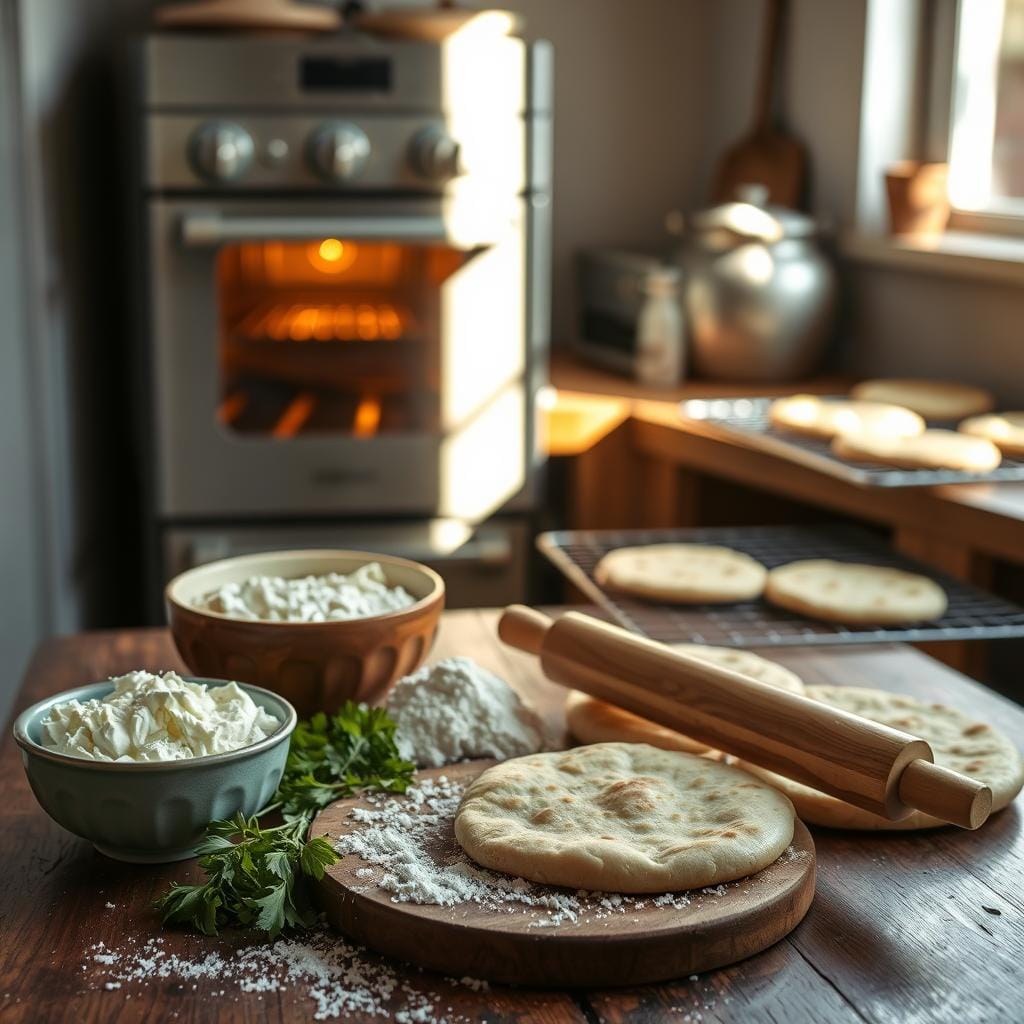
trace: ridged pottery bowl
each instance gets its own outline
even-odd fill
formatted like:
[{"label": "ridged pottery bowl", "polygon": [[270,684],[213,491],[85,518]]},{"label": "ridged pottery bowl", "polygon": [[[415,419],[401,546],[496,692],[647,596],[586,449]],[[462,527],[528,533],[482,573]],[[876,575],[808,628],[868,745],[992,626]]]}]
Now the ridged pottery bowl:
[{"label": "ridged pottery bowl", "polygon": [[[142,863],[163,863],[189,858],[209,821],[232,817],[238,810],[250,816],[267,804],[277,788],[285,766],[291,734],[297,722],[296,710],[284,699],[259,687],[241,685],[254,702],[282,723],[273,734],[259,742],[227,753],[163,762],[117,762],[92,760],[55,752],[41,745],[41,723],[53,705],[104,697],[114,689],[110,680],[59,693],[30,707],[15,720],[14,731],[31,788],[43,809],[63,828],[92,842],[99,852],[118,860]],[[189,681],[222,686],[223,680],[189,677]]]},{"label": "ridged pottery bowl", "polygon": [[[444,582],[436,572],[416,562],[381,554],[334,550],[307,550],[247,555],[207,564],[183,573],[166,585],[165,600],[169,624],[179,653],[192,672],[258,684],[286,697],[304,718],[317,711],[335,711],[348,699],[377,703],[400,677],[417,669],[431,648],[444,602]],[[382,565],[388,586],[402,586],[416,601],[407,608],[379,615],[338,621],[302,623],[240,619],[195,607],[197,601],[227,583],[240,583],[255,575],[297,578],[334,572],[348,574],[371,561]]]}]

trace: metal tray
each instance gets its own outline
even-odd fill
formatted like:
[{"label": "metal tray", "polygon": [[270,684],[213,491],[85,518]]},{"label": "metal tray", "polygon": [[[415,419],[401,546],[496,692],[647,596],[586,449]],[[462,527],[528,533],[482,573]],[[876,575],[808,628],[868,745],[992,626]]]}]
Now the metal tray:
[{"label": "metal tray", "polygon": [[[1004,456],[1001,466],[987,473],[974,474],[956,470],[900,469],[864,461],[844,459],[833,454],[828,441],[778,430],[770,424],[769,411],[774,397],[690,399],[679,404],[681,415],[700,431],[725,440],[744,444],[856,484],[883,487],[909,487],[971,482],[1024,481],[1024,460]],[[956,424],[934,423],[928,426],[954,428]],[[822,397],[843,398],[838,395]]]},{"label": "metal tray", "polygon": [[[992,639],[1024,636],[1024,609],[892,551],[867,530],[843,525],[820,527],[777,526],[609,531],[557,531],[540,534],[537,548],[579,589],[627,629],[663,642],[697,642],[730,647],[845,644],[868,642]],[[946,614],[940,620],[911,626],[847,626],[815,621],[759,600],[726,605],[666,605],[607,591],[593,579],[593,571],[603,555],[619,547],[670,542],[721,544],[744,552],[771,568],[799,559],[823,558],[896,567],[929,576],[945,589],[949,602]]]}]

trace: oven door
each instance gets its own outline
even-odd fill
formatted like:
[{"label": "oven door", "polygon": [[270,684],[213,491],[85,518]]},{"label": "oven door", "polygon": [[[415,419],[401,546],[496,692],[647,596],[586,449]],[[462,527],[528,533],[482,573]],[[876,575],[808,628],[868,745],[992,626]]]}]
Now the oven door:
[{"label": "oven door", "polygon": [[507,502],[526,482],[528,419],[524,203],[461,205],[451,200],[291,201],[165,199],[152,202],[150,223],[154,409],[157,465],[156,503],[162,518],[295,514],[417,513],[480,519]]}]

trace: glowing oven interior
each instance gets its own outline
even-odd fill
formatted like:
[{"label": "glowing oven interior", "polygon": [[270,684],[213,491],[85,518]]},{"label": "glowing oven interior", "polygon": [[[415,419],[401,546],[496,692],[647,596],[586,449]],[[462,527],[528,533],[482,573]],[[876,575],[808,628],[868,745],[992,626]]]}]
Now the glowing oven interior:
[{"label": "glowing oven interior", "polygon": [[468,254],[450,247],[323,238],[311,241],[259,241],[227,246],[219,253],[217,277],[221,316],[220,358],[221,394],[218,417],[224,428],[241,433],[288,438],[306,434],[331,433],[362,437],[386,433],[430,432],[437,428],[440,387],[439,346],[442,283],[464,263]]}]

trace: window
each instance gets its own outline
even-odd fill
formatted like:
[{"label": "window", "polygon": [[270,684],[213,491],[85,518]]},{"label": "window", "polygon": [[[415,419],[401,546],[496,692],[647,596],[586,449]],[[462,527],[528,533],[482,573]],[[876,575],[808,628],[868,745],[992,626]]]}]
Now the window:
[{"label": "window", "polygon": [[950,124],[950,195],[955,212],[953,227],[971,229],[1024,231],[1024,0],[962,0],[959,4],[952,83],[952,102]]}]

